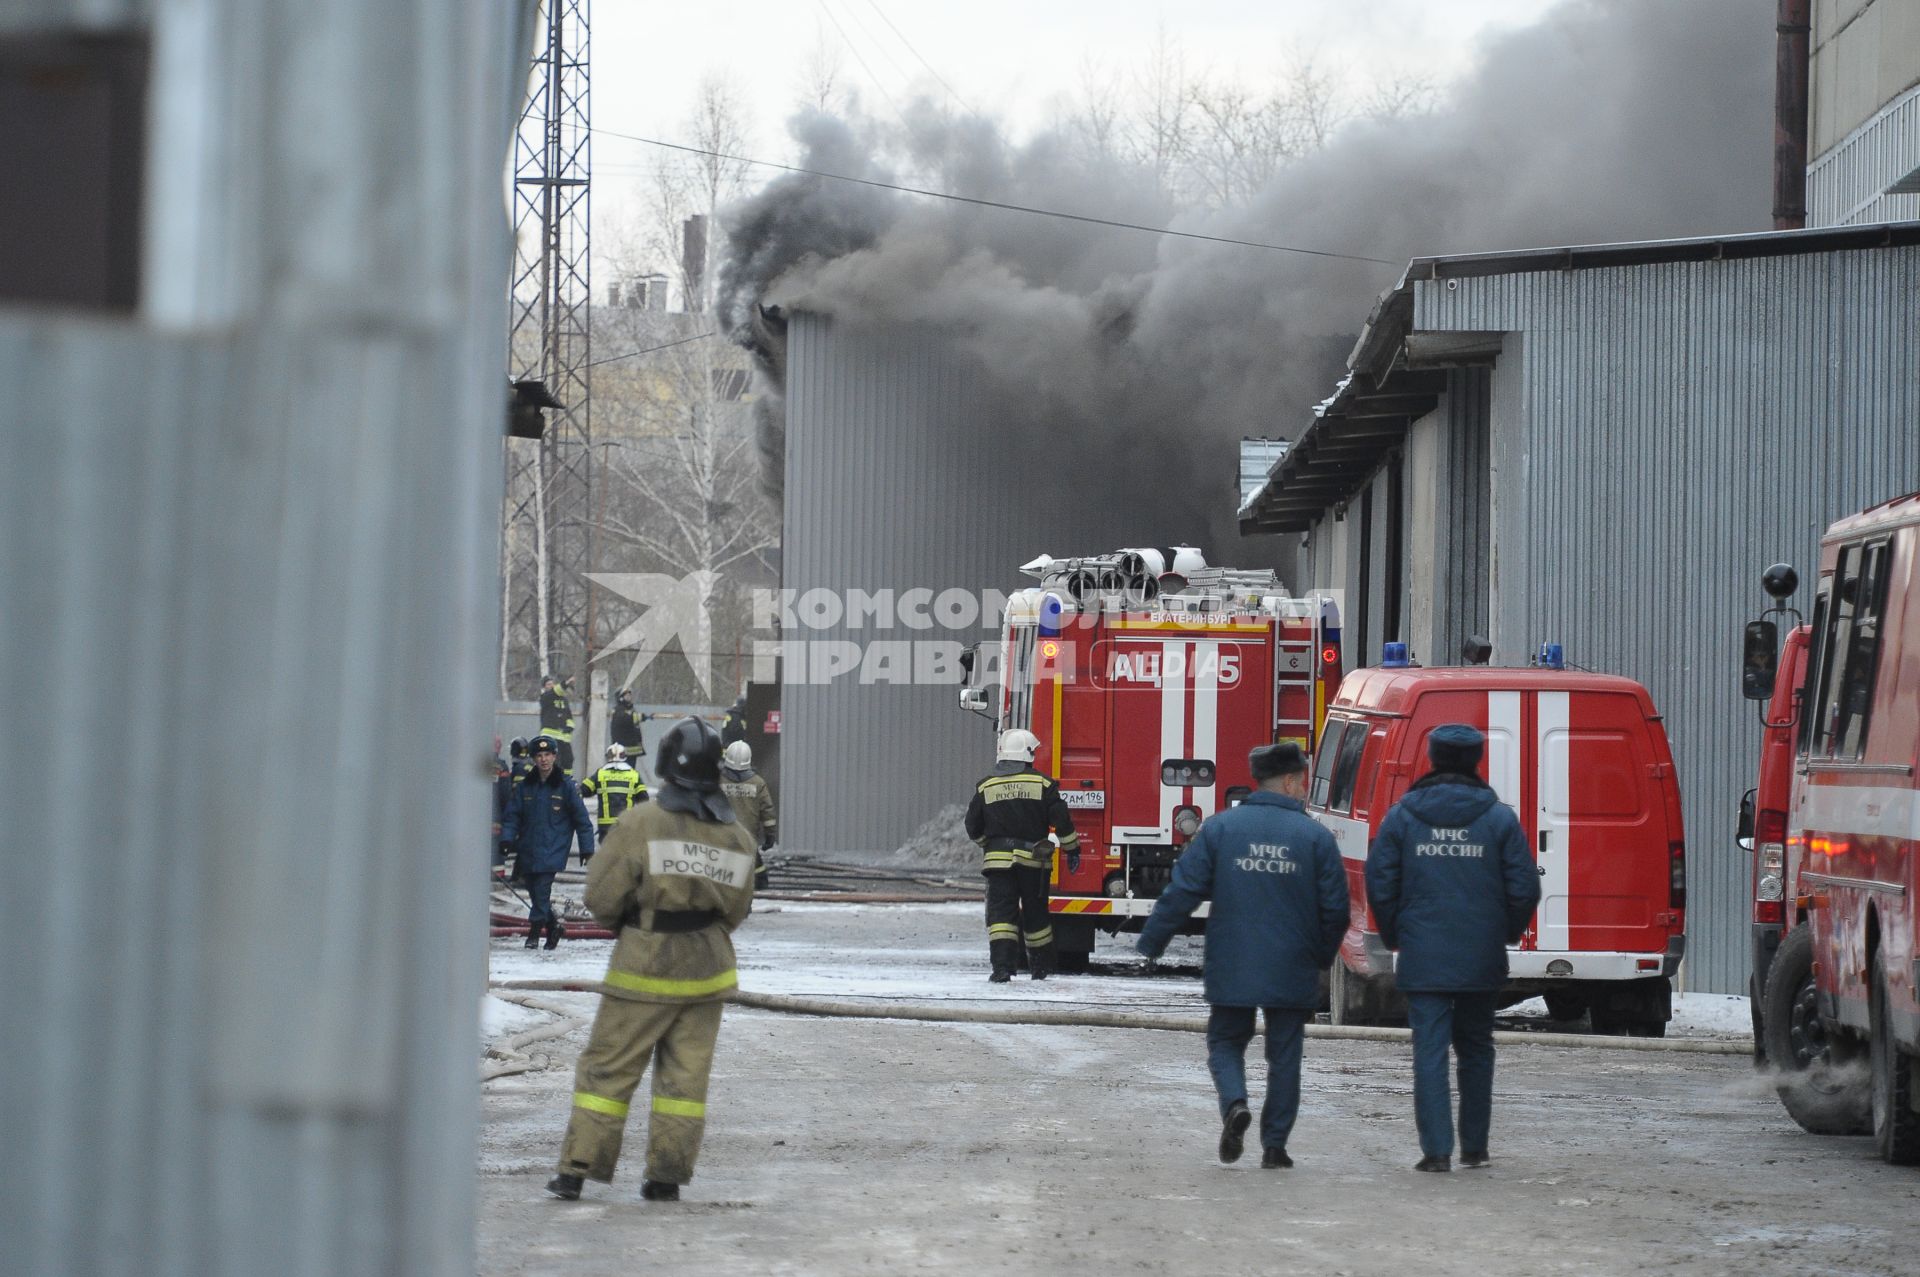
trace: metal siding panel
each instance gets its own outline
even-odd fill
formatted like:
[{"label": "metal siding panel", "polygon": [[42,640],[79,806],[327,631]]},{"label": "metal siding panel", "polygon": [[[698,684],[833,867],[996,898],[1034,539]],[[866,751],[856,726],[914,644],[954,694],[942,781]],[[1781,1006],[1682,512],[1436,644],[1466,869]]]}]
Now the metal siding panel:
[{"label": "metal siding panel", "polygon": [[1887,104],[1878,115],[1809,164],[1807,175],[1807,226],[1816,227],[1871,224],[1920,217],[1920,195],[1887,195],[1886,188],[1920,168],[1920,90],[1918,86]]},{"label": "metal siding panel", "polygon": [[1837,516],[1914,487],[1920,471],[1920,325],[1911,299],[1920,291],[1920,250],[1912,247],[1461,279],[1457,288],[1416,283],[1416,316],[1423,330],[1513,331],[1508,350],[1522,361],[1520,385],[1508,390],[1503,366],[1494,393],[1507,395],[1529,469],[1517,491],[1527,545],[1505,544],[1510,560],[1526,553],[1524,581],[1509,584],[1501,599],[1511,633],[1563,642],[1572,660],[1644,681],[1665,718],[1680,775],[1690,857],[1690,988],[1743,993],[1748,969],[1749,864],[1732,840],[1733,807],[1753,781],[1759,732],[1750,706],[1739,697],[1732,653],[1739,628],[1760,605],[1755,573],[1775,559],[1792,560],[1811,576],[1819,534]]}]

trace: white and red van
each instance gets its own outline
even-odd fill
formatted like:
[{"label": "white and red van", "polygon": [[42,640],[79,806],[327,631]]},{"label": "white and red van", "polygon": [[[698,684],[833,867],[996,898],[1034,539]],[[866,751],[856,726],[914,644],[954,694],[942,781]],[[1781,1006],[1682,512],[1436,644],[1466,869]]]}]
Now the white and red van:
[{"label": "white and red van", "polygon": [[1401,663],[1357,670],[1347,676],[1328,712],[1312,773],[1308,811],[1334,832],[1346,863],[1353,921],[1331,974],[1330,1003],[1334,1023],[1367,1023],[1404,1013],[1392,986],[1393,958],[1374,926],[1365,896],[1364,869],[1369,842],[1393,804],[1428,770],[1427,737],[1443,723],[1469,723],[1488,736],[1481,772],[1520,820],[1542,876],[1543,897],[1531,928],[1509,954],[1510,1002],[1543,994],[1555,1019],[1589,1014],[1596,1031],[1661,1036],[1670,1017],[1672,978],[1685,951],[1685,855],[1679,792],[1664,728],[1645,688],[1628,678],[1558,669],[1557,648],[1548,649],[1553,665],[1521,668],[1488,667],[1422,668]]}]

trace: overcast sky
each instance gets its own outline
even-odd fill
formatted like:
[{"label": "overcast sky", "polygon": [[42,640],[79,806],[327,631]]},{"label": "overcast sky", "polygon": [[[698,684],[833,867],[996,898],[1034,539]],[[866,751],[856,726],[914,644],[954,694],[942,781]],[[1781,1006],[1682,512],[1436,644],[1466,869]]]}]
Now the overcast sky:
[{"label": "overcast sky", "polygon": [[[871,112],[884,116],[916,91],[946,95],[921,58],[972,108],[998,115],[1017,136],[1044,124],[1081,82],[1083,65],[1134,68],[1146,59],[1162,26],[1180,43],[1191,69],[1212,69],[1262,83],[1300,54],[1310,54],[1362,91],[1369,82],[1401,72],[1424,74],[1440,85],[1470,67],[1475,43],[1488,29],[1524,25],[1552,6],[1555,0],[1185,0],[1173,5],[1161,0],[928,0],[741,0],[726,4],[657,4],[631,0],[601,0],[593,6],[592,113],[596,129],[684,141],[685,121],[702,77],[715,70],[729,73],[747,98],[755,157],[792,159],[783,124],[795,105],[808,52],[821,45],[842,50],[842,71]],[[637,196],[658,151],[599,133],[594,143],[596,231]]]}]

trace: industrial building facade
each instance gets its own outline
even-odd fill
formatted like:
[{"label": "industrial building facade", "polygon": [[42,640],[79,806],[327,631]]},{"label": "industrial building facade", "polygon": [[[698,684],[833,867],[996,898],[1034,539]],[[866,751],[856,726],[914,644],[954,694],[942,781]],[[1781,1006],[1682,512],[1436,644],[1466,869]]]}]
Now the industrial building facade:
[{"label": "industrial building facade", "polygon": [[1467,634],[1490,637],[1496,664],[1525,663],[1542,642],[1561,643],[1570,662],[1645,682],[1664,715],[1680,775],[1689,848],[1689,988],[1743,993],[1748,962],[1749,858],[1733,841],[1735,807],[1754,777],[1760,728],[1738,689],[1739,632],[1762,605],[1758,573],[1777,559],[1811,569],[1820,532],[1838,516],[1920,485],[1920,223],[1418,260],[1375,307],[1343,381],[1242,512],[1245,532],[1302,532],[1301,584],[1343,591],[1347,665],[1377,663],[1383,641],[1406,641],[1423,664],[1454,664]]},{"label": "industrial building facade", "polygon": [[1813,226],[1860,225],[1920,217],[1920,0],[1812,0],[1811,15],[1806,184],[1807,224]]}]

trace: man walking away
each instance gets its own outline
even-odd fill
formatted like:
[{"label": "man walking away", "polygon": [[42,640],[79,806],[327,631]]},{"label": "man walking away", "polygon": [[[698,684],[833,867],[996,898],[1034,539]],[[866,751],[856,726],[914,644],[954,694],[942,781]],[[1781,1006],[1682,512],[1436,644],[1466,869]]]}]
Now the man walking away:
[{"label": "man walking away", "polygon": [[649,801],[645,782],[628,760],[624,746],[616,743],[608,746],[605,752],[606,763],[579,786],[584,794],[597,797],[596,825],[598,838],[603,842],[621,816],[634,805]]},{"label": "man walking away", "polygon": [[966,834],[983,848],[983,873],[986,879],[986,916],[993,983],[1009,982],[1016,967],[1022,938],[1027,946],[1031,979],[1045,980],[1054,968],[1053,936],[1047,902],[1053,845],[1048,832],[1056,833],[1070,870],[1080,868],[1079,839],[1056,781],[1031,766],[1040,744],[1033,732],[1015,728],[1001,733],[994,772],[977,784],[965,817]]},{"label": "man walking away", "polygon": [[565,867],[570,845],[577,839],[583,861],[592,857],[596,846],[593,825],[576,784],[557,765],[556,743],[543,733],[531,742],[533,769],[513,786],[502,825],[502,839],[515,850],[514,878],[526,884],[530,904],[526,948],[535,948],[543,929],[546,935],[545,949],[554,950],[565,931],[550,901],[553,877]]},{"label": "man walking away", "polygon": [[776,814],[770,789],[765,779],[752,769],[751,749],[746,741],[740,740],[726,745],[723,755],[722,787],[734,808],[737,822],[755,843],[755,890],[767,887],[768,876],[763,853],[772,848],[777,840]]},{"label": "man walking away", "polygon": [[724,997],[737,983],[731,933],[749,915],[752,897],[752,842],[739,827],[719,781],[721,742],[710,724],[692,717],[675,724],[660,740],[654,768],[659,785],[655,798],[623,818],[587,872],[586,903],[596,919],[618,933],[590,1040],[578,1061],[571,1116],[548,1194],[564,1200],[578,1199],[585,1179],[611,1182],[621,1149],[631,1098],[650,1061],[653,1073],[646,1173],[641,1195],[648,1200],[678,1200],[680,1186],[690,1182],[704,1129],[708,1085]]},{"label": "man walking away", "polygon": [[1455,1132],[1448,1076],[1449,1045],[1458,1065],[1461,1161],[1468,1168],[1487,1167],[1494,1068],[1493,1021],[1496,995],[1508,980],[1507,945],[1519,942],[1541,897],[1539,877],[1517,817],[1478,774],[1486,738],[1471,725],[1447,724],[1433,729],[1427,745],[1432,767],[1388,813],[1370,847],[1366,868],[1366,891],[1382,939],[1397,952],[1396,983],[1407,998],[1414,1053],[1416,1117],[1422,1155],[1416,1171],[1450,1172]]},{"label": "man walking away", "polygon": [[1344,866],[1333,835],[1304,813],[1308,763],[1298,744],[1286,742],[1257,748],[1250,753],[1250,773],[1259,788],[1239,805],[1209,818],[1180,855],[1170,886],[1158,899],[1136,945],[1140,952],[1155,959],[1202,901],[1212,901],[1205,939],[1204,984],[1210,1011],[1207,1036],[1209,1065],[1223,1118],[1218,1155],[1223,1163],[1238,1161],[1250,1119],[1244,1055],[1253,1034],[1256,1007],[1265,1010],[1268,1085],[1261,1116],[1262,1168],[1283,1170],[1294,1165],[1286,1149],[1298,1113],[1304,1029],[1319,1003],[1319,977],[1334,958],[1349,923],[1349,897]]}]

